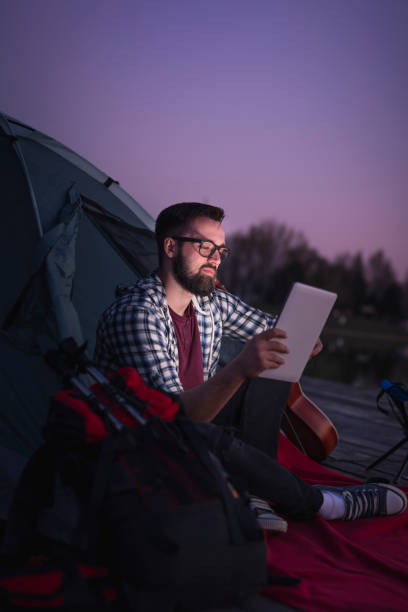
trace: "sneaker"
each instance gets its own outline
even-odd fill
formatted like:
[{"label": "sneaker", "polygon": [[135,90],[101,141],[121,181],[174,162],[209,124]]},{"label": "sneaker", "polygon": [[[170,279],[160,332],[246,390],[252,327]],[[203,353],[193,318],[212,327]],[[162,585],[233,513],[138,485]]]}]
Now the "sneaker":
[{"label": "sneaker", "polygon": [[338,487],[333,487],[322,485],[316,485],[323,491],[329,491],[341,495],[345,501],[346,511],[343,520],[352,520],[366,518],[394,516],[402,513],[407,507],[407,498],[404,492],[393,485],[378,483],[366,483],[354,486]]},{"label": "sneaker", "polygon": [[272,509],[268,502],[258,497],[250,495],[250,507],[255,513],[258,523],[262,529],[270,531],[281,532],[287,532],[288,524],[286,520],[275,513]]}]

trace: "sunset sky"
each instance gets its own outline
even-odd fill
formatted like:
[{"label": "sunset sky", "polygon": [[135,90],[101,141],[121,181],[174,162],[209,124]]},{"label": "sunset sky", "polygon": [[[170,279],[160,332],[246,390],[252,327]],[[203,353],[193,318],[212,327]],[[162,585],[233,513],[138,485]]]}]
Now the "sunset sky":
[{"label": "sunset sky", "polygon": [[164,206],[179,201],[204,201],[224,206],[227,216],[225,227],[230,232],[271,218],[303,231],[312,246],[330,259],[338,253],[363,251],[367,255],[381,247],[392,261],[401,281],[408,269],[408,0],[27,0],[0,0],[0,110],[50,135],[88,159],[119,182],[154,217]]}]

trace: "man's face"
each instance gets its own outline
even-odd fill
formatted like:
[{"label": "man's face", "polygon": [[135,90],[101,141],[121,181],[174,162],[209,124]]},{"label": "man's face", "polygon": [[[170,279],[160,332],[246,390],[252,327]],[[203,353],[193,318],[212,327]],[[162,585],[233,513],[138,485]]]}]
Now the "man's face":
[{"label": "man's face", "polygon": [[[173,260],[173,272],[180,285],[192,294],[203,296],[211,294],[214,290],[216,285],[217,270],[221,262],[220,253],[216,250],[213,255],[206,257],[199,254],[199,243],[185,242],[179,242],[177,246],[177,253]],[[197,218],[191,222],[187,228],[181,233],[182,236],[212,241],[218,246],[225,245],[225,233],[220,223],[208,218]]]}]

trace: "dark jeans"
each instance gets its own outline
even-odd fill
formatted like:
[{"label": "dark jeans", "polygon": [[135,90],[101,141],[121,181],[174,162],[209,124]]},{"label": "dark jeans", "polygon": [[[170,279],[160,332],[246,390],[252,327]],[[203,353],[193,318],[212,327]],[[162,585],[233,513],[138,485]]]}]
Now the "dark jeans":
[{"label": "dark jeans", "polygon": [[249,443],[274,458],[277,456],[278,442],[282,415],[286,407],[291,385],[290,383],[263,378],[254,378],[246,381],[216,417],[213,422],[219,425],[231,426],[237,429],[237,435],[244,441]]},{"label": "dark jeans", "polygon": [[280,383],[269,379],[257,378],[249,381],[243,385],[212,423],[204,423],[197,425],[209,442],[212,449],[219,457],[232,476],[240,480],[250,493],[269,500],[275,504],[278,511],[297,521],[312,519],[316,515],[323,501],[321,492],[278,464],[276,458],[281,416],[285,408],[290,389],[290,383]]}]

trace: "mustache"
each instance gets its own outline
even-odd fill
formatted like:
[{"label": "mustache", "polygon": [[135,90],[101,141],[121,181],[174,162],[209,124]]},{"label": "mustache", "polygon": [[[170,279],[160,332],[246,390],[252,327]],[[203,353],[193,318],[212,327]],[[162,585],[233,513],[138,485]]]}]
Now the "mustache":
[{"label": "mustache", "polygon": [[205,264],[201,266],[200,269],[201,270],[205,268],[210,268],[214,270],[216,273],[217,271],[217,267],[213,265],[209,264]]}]

